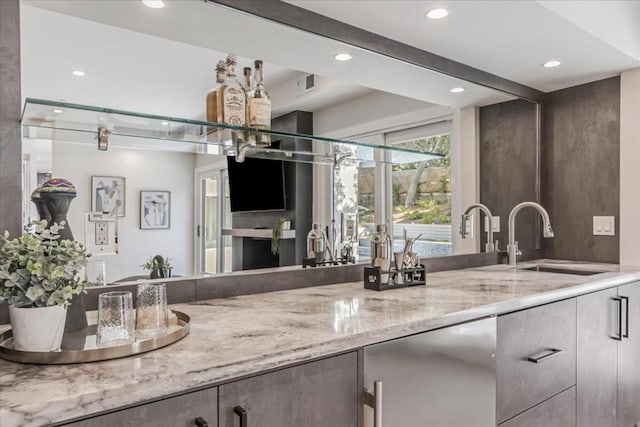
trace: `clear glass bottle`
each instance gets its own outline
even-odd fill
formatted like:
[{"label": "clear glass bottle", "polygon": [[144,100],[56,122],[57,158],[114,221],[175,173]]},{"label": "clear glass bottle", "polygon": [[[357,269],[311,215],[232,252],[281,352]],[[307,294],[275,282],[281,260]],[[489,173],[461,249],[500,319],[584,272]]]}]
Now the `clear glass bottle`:
[{"label": "clear glass bottle", "polygon": [[[255,60],[255,88],[249,93],[248,100],[248,126],[262,130],[269,130],[271,127],[271,99],[264,87],[264,81],[263,60]],[[270,135],[261,133],[256,135],[256,144],[259,146],[270,146]]]},{"label": "clear glass bottle", "polygon": [[[254,89],[253,85],[252,76],[251,77],[252,71],[251,67],[243,67],[244,82],[244,86],[247,97],[246,116],[246,126],[251,127],[249,103],[251,95]],[[252,145],[256,145],[256,134],[248,130],[245,134],[245,140]]]}]

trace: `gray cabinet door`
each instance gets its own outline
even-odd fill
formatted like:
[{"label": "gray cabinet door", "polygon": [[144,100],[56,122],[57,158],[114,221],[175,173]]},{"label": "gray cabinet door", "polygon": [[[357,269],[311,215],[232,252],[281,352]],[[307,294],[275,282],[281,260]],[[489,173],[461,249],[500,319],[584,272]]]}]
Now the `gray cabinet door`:
[{"label": "gray cabinet door", "polygon": [[575,387],[573,387],[551,398],[521,414],[499,425],[499,427],[577,427],[583,427],[580,423],[576,424],[575,401]]},{"label": "gray cabinet door", "polygon": [[356,427],[358,410],[357,353],[350,353],[238,381],[220,386],[219,405],[221,427],[240,427],[239,416],[234,413],[234,408],[240,405],[247,413],[247,427]]},{"label": "gray cabinet door", "polygon": [[68,424],[73,427],[138,427],[143,426],[166,427],[196,427],[195,421],[199,417],[207,423],[209,427],[217,427],[217,387],[207,389],[131,408]]},{"label": "gray cabinet door", "polygon": [[[619,343],[618,349],[618,427],[631,427],[640,426],[640,282],[635,282],[618,288],[618,296],[629,298],[623,301],[623,330],[628,337],[624,337]],[[626,326],[628,323],[628,331]]]},{"label": "gray cabinet door", "polygon": [[500,316],[497,325],[497,418],[500,423],[575,385],[576,375],[575,365],[576,361],[576,298],[571,299]]},{"label": "gray cabinet door", "polygon": [[618,343],[614,338],[619,334],[617,321],[619,312],[618,303],[613,299],[617,297],[617,287],[577,297],[577,409],[577,422],[580,427],[616,427]]}]

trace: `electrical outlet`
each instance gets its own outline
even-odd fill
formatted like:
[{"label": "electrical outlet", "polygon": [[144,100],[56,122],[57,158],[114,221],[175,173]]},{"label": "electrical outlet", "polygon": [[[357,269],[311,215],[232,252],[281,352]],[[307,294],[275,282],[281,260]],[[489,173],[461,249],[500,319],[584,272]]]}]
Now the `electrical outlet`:
[{"label": "electrical outlet", "polygon": [[615,216],[593,216],[593,235],[611,236],[615,236]]},{"label": "electrical outlet", "polygon": [[100,221],[101,222],[96,222],[95,227],[95,241],[96,245],[108,245],[108,222],[104,222]]},{"label": "electrical outlet", "polygon": [[[500,217],[498,216],[493,216],[492,219],[492,232],[497,233],[495,232],[500,232]],[[489,225],[488,224],[488,217],[485,216],[484,229],[488,230]]]}]

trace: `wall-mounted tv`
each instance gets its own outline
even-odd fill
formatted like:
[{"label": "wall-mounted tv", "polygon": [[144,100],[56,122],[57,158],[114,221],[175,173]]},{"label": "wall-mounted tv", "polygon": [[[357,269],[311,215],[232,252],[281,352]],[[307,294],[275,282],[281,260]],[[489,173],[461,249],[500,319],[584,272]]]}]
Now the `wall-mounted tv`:
[{"label": "wall-mounted tv", "polygon": [[236,162],[235,157],[227,157],[228,169],[231,212],[278,211],[286,210],[286,199],[283,161],[255,158],[246,158],[244,162]]}]

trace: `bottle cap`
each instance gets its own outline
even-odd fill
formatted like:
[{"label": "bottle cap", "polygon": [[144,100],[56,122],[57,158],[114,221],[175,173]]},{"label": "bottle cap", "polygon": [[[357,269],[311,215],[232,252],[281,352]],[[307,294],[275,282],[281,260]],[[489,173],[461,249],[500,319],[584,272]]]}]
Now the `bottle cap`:
[{"label": "bottle cap", "polygon": [[235,54],[231,53],[227,55],[226,60],[226,64],[229,66],[235,66],[237,63],[237,58]]},{"label": "bottle cap", "polygon": [[225,61],[221,60],[217,63],[216,67],[216,71],[219,73],[224,73],[226,68]]}]

